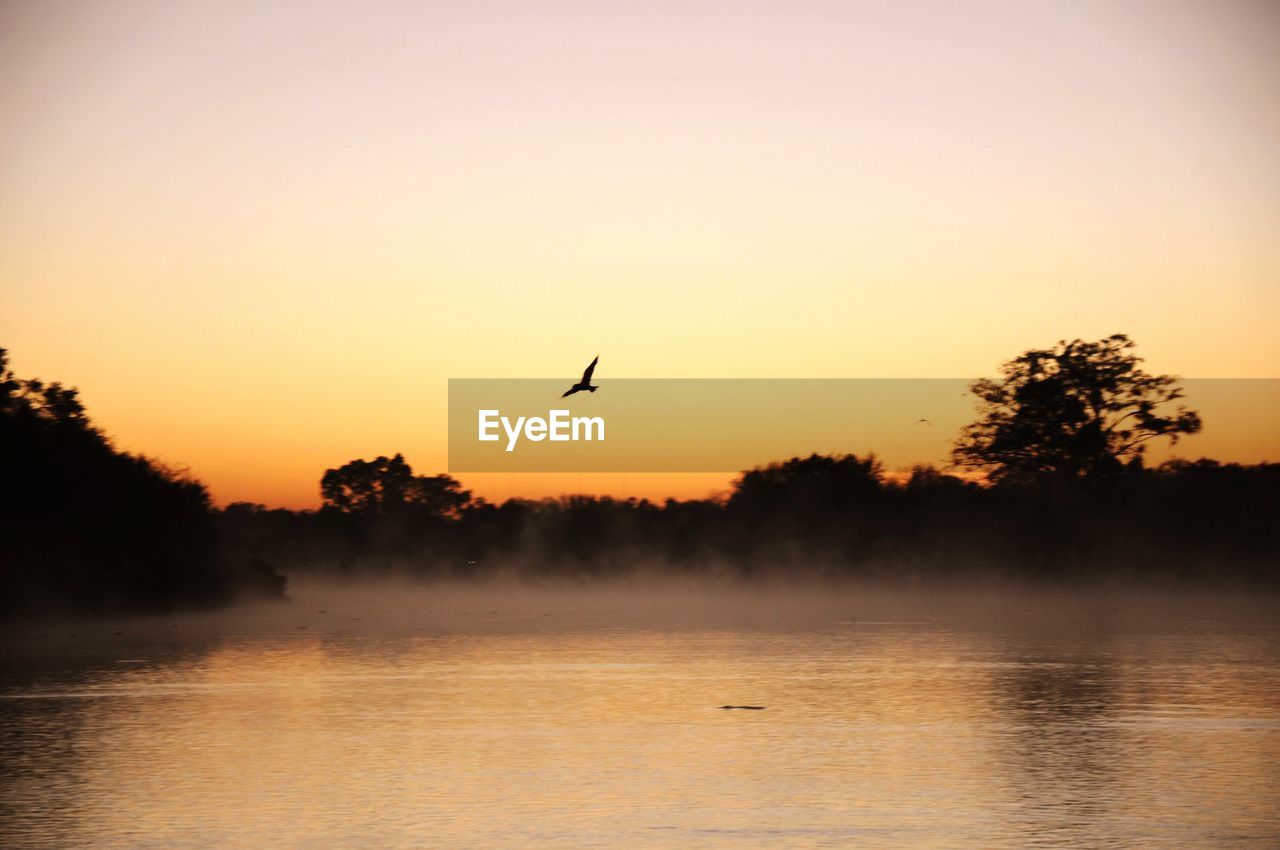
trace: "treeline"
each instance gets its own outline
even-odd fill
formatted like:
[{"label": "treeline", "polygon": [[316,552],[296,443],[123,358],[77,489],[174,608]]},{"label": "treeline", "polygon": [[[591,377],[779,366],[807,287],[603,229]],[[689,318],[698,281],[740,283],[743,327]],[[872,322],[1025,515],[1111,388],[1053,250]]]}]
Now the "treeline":
[{"label": "treeline", "polygon": [[[312,511],[269,510],[256,504],[232,504],[219,513],[219,527],[228,546],[245,558],[261,558],[291,572],[315,571],[358,576],[394,571],[435,578],[478,577],[511,572],[530,576],[607,577],[654,571],[743,577],[797,575],[886,579],[993,576],[1046,581],[1157,578],[1194,582],[1275,584],[1280,577],[1280,534],[1275,519],[1280,509],[1280,464],[1242,466],[1211,461],[1171,462],[1150,470],[1134,464],[1107,478],[983,484],[921,465],[905,475],[888,475],[874,457],[812,455],[745,471],[723,498],[662,503],[583,496],[494,504],[473,497],[447,476],[415,477],[399,455],[356,462],[365,473],[356,497]],[[353,479],[351,465],[325,477]],[[436,494],[431,500],[420,499],[421,486]]]},{"label": "treeline", "polygon": [[874,457],[812,455],[743,472],[723,498],[661,503],[581,496],[495,504],[476,498],[448,475],[416,475],[401,455],[354,461],[325,472],[319,484],[324,507],[316,511],[273,510],[244,502],[214,510],[204,485],[145,457],[120,451],[90,421],[75,389],[13,375],[0,348],[0,617],[54,610],[84,612],[147,611],[222,604],[244,595],[283,597],[286,573],[321,572],[358,576],[398,571],[429,577],[476,577],[512,572],[533,576],[606,577],[642,570],[744,577],[800,574],[871,578],[1003,576],[1048,581],[1138,577],[1277,585],[1280,575],[1280,464],[1226,465],[1209,460],[1146,467],[1143,451],[1154,438],[1175,441],[1202,429],[1200,416],[1183,406],[1175,378],[1144,373],[1129,338],[1117,334],[1095,342],[1076,340],[1025,353],[1001,366],[1000,377],[972,384],[980,415],[955,439],[950,472],[923,465],[905,474],[888,474]]},{"label": "treeline", "polygon": [[922,465],[905,476],[889,476],[874,457],[814,455],[745,471],[725,498],[663,503],[583,497],[492,504],[476,500],[448,476],[415,476],[401,456],[354,462],[326,472],[320,485],[325,508],[314,514],[271,510],[236,504],[222,513],[221,528],[236,550],[288,564],[290,569],[333,569],[355,573],[399,568],[426,575],[471,575],[511,569],[534,575],[614,576],[637,568],[741,575],[796,573],[867,577],[1000,575],[1049,581],[1150,576],[1195,581],[1277,582],[1280,466],[1175,462],[1147,469],[1143,454],[1151,440],[1177,441],[1202,429],[1200,414],[1181,405],[1183,393],[1175,377],[1145,373],[1131,339],[1119,333],[1096,341],[1061,341],[1051,348],[1029,350],[1000,366],[999,377],[971,384],[979,415],[953,442],[952,463],[965,477]]},{"label": "treeline", "polygon": [[92,424],[74,388],[15,376],[8,367],[7,352],[0,348],[0,616],[52,612],[130,612],[219,605],[245,594],[283,596],[284,579],[261,563],[233,559],[222,545],[217,518],[204,485],[142,456],[117,451],[106,436]]}]

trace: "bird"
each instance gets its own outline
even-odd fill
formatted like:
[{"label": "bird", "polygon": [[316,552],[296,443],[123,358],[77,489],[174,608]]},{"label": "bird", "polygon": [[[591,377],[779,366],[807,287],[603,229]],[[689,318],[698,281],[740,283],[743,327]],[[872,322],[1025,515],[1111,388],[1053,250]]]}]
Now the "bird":
[{"label": "bird", "polygon": [[590,384],[594,369],[598,362],[599,358],[597,355],[583,373],[581,380],[563,393],[561,397],[563,398],[581,391],[588,391],[593,393],[599,388]]},{"label": "bird", "polygon": [[924,424],[932,426],[933,423],[926,419],[921,418],[917,420],[917,424],[923,423]]},{"label": "bird", "polygon": [[765,706],[743,705],[724,705],[719,707],[722,710],[744,709],[747,710],[764,710]]}]

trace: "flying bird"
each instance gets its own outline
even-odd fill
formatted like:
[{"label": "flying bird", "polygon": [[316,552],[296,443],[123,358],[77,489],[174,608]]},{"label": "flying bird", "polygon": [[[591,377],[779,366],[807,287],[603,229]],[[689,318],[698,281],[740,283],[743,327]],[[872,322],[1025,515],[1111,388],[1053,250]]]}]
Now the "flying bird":
[{"label": "flying bird", "polygon": [[917,424],[921,423],[932,426],[932,422],[926,419],[921,418],[917,420]]},{"label": "flying bird", "polygon": [[583,373],[581,380],[562,394],[562,398],[581,391],[588,391],[593,393],[599,388],[590,384],[594,369],[598,362],[599,357],[597,355]]}]

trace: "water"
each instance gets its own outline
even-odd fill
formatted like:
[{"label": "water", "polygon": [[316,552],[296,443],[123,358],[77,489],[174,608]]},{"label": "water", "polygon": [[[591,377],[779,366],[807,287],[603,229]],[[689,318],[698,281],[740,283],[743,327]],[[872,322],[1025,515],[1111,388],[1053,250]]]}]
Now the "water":
[{"label": "water", "polygon": [[[1136,621],[1060,616],[910,616],[830,594],[800,617],[768,616],[787,605],[760,601],[754,608],[697,599],[660,623],[630,605],[609,612],[564,593],[530,601],[417,602],[400,597],[397,612],[331,597],[240,618],[64,625],[9,636],[12,648],[0,682],[0,845],[10,848],[835,847],[949,848],[1280,847],[1280,629],[1262,617],[1187,610]],[[449,611],[449,616],[404,619],[415,607]],[[720,711],[725,703],[767,706],[763,711]]]}]

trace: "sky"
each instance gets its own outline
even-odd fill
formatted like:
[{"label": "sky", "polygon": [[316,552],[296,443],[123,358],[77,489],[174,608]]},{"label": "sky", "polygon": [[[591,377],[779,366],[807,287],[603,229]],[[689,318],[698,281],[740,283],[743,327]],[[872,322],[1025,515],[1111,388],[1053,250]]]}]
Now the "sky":
[{"label": "sky", "polygon": [[[444,472],[448,378],[574,377],[599,352],[598,377],[978,377],[1029,347],[1127,332],[1152,370],[1190,377],[1280,377],[1280,5],[1272,2],[654,2],[0,2],[0,338],[18,374],[73,383],[116,444],[191,470],[219,500],[314,507],[322,471],[354,458],[402,452],[419,473]],[[463,482],[489,498],[585,491],[656,497],[701,495],[728,484],[725,475],[463,475]]]}]

